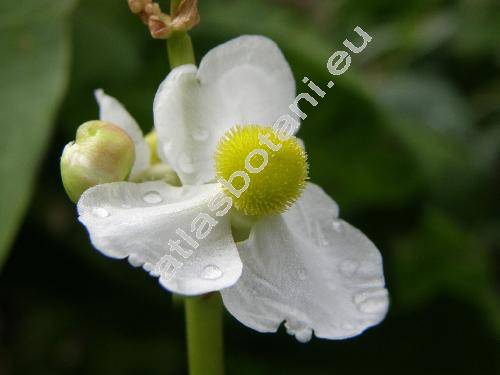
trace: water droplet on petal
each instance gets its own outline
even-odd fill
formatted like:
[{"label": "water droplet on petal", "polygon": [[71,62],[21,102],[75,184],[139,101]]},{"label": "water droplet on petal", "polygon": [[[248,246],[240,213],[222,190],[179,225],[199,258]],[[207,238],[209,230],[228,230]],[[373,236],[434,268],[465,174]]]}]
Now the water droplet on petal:
[{"label": "water droplet on petal", "polygon": [[321,222],[317,221],[315,222],[315,226],[317,237],[317,244],[322,247],[325,247],[329,245],[330,243],[325,235],[325,231],[323,229]]},{"label": "water droplet on petal", "polygon": [[388,293],[386,289],[384,288],[372,288],[358,293],[354,295],[353,300],[356,304],[359,304],[371,298],[383,298],[387,297]]},{"label": "water droplet on petal", "polygon": [[345,276],[350,277],[354,275],[358,269],[360,264],[356,261],[352,260],[345,260],[339,264],[339,271]]},{"label": "water droplet on petal", "polygon": [[305,269],[299,269],[298,274],[298,275],[299,280],[303,280],[302,281],[306,280],[307,276]]},{"label": "water droplet on petal", "polygon": [[306,343],[306,342],[310,341],[310,340],[312,336],[312,330],[310,329],[306,329],[299,331],[295,332],[295,336],[298,341],[302,343]]},{"label": "water droplet on petal", "polygon": [[172,147],[172,142],[170,141],[166,141],[168,142],[163,143],[163,145],[162,149],[164,154],[166,155],[171,151]]},{"label": "water droplet on petal", "polygon": [[193,173],[195,169],[193,161],[191,157],[185,153],[179,155],[177,162],[179,169],[183,172],[187,174],[191,174]]},{"label": "water droplet on petal", "polygon": [[366,300],[358,305],[358,308],[360,312],[371,314],[383,312],[387,307],[387,298],[383,297],[375,297]]},{"label": "water droplet on petal", "polygon": [[153,204],[159,203],[162,202],[163,199],[159,193],[155,191],[150,191],[146,193],[145,193],[143,197],[143,199],[146,203]]},{"label": "water droplet on petal", "polygon": [[99,208],[94,208],[92,212],[95,216],[102,218],[105,218],[109,216],[111,214],[106,209],[98,207]]},{"label": "water droplet on petal", "polygon": [[334,220],[333,223],[333,229],[339,233],[343,233],[344,229],[344,225],[342,221],[340,220]]},{"label": "water droplet on petal", "polygon": [[285,321],[284,325],[286,329],[288,334],[295,336],[298,341],[303,343],[307,342],[311,339],[312,335],[312,329],[308,327],[305,323],[292,318],[286,321]]},{"label": "water droplet on petal", "polygon": [[223,273],[220,269],[220,268],[214,265],[208,265],[203,269],[201,273],[201,277],[204,279],[211,280],[215,280],[221,277]]},{"label": "water droplet on petal", "polygon": [[342,329],[349,331],[353,330],[356,327],[352,324],[347,322],[345,324],[344,322],[341,326]]},{"label": "water droplet on petal", "polygon": [[133,254],[129,256],[128,260],[130,264],[134,267],[138,267],[142,265],[143,262],[140,259],[138,255],[134,254]]},{"label": "water droplet on petal", "polygon": [[194,129],[191,135],[193,139],[199,141],[203,141],[207,140],[209,136],[209,132],[206,128],[198,127],[195,129]]}]

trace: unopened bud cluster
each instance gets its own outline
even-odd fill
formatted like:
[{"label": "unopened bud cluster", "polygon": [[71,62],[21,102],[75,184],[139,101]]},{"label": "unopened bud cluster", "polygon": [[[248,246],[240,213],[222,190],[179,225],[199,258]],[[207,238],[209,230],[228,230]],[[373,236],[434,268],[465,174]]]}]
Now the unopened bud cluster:
[{"label": "unopened bud cluster", "polygon": [[153,38],[158,39],[168,39],[173,31],[188,31],[198,23],[200,19],[197,6],[197,0],[181,0],[170,15],[163,12],[159,4],[150,0],[128,0],[129,7],[132,13],[137,14],[143,23],[147,25]]}]

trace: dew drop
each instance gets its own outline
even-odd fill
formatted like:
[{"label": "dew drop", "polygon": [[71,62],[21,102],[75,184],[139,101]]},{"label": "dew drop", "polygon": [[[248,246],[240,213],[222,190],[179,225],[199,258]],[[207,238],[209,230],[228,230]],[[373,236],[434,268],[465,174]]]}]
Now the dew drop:
[{"label": "dew drop", "polygon": [[191,135],[193,139],[199,141],[203,141],[207,140],[209,136],[209,131],[205,128],[199,127],[194,130],[193,131]]},{"label": "dew drop", "polygon": [[129,256],[128,260],[130,264],[134,267],[138,267],[142,265],[143,263],[140,259],[138,255],[134,254],[133,254]]},{"label": "dew drop", "polygon": [[358,308],[360,312],[367,313],[369,314],[382,312],[386,308],[387,304],[387,299],[385,298],[379,297],[375,297],[366,300],[358,305]]},{"label": "dew drop", "polygon": [[332,226],[333,224],[333,228],[336,232],[341,233],[344,231],[344,225],[342,221],[340,220],[334,220]]},{"label": "dew drop", "polygon": [[164,143],[162,149],[163,149],[163,153],[166,155],[171,151],[172,147],[172,142],[170,141],[168,141]]},{"label": "dew drop", "polygon": [[303,280],[302,281],[306,280],[307,277],[305,269],[300,269],[299,268],[298,275],[299,280]]},{"label": "dew drop", "polygon": [[376,289],[371,289],[360,292],[354,295],[353,300],[356,304],[359,304],[371,298],[383,298],[387,297],[388,293],[386,289],[378,289],[374,288]]},{"label": "dew drop", "polygon": [[163,199],[159,193],[155,191],[150,191],[146,193],[145,193],[143,197],[143,199],[146,203],[153,204],[159,203],[162,202]]},{"label": "dew drop", "polygon": [[105,218],[111,215],[110,214],[106,209],[98,207],[99,208],[94,208],[93,211],[92,211],[95,216],[102,218]]},{"label": "dew drop", "polygon": [[342,262],[341,262],[339,266],[339,271],[345,276],[351,277],[355,274],[359,267],[359,263],[357,261],[351,260],[346,260]]},{"label": "dew drop", "polygon": [[317,240],[316,243],[321,247],[325,247],[329,245],[330,243],[325,235],[324,231],[320,222],[318,221],[316,222],[315,223],[316,236]]},{"label": "dew drop", "polygon": [[310,329],[304,329],[294,333],[297,340],[302,343],[306,343],[306,342],[310,341],[310,340],[312,336],[312,330]]},{"label": "dew drop", "polygon": [[298,341],[303,343],[307,342],[311,339],[312,335],[312,329],[308,327],[304,322],[298,321],[294,319],[288,319],[284,324],[288,334],[295,336]]},{"label": "dew drop", "polygon": [[185,153],[184,153],[180,155],[179,156],[177,162],[179,169],[183,172],[187,174],[192,174],[195,170],[193,161],[191,157]]},{"label": "dew drop", "polygon": [[351,331],[355,329],[355,326],[353,324],[346,322],[341,325],[341,328],[348,331]]},{"label": "dew drop", "polygon": [[211,280],[215,280],[221,277],[223,273],[220,269],[220,268],[214,265],[208,265],[202,270],[201,277],[204,279]]}]

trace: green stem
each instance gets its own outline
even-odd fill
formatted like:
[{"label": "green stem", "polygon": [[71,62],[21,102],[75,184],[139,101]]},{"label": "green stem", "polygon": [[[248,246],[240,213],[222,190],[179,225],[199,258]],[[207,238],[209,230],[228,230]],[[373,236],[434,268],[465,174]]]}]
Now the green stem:
[{"label": "green stem", "polygon": [[173,32],[167,41],[167,50],[171,69],[181,65],[188,64],[196,64],[193,48],[190,36],[185,32],[181,32]]},{"label": "green stem", "polygon": [[[172,33],[172,35],[168,38],[167,43],[167,50],[171,69],[181,65],[188,64],[196,64],[193,48],[192,44],[191,39],[187,32],[176,31]],[[171,0],[170,12],[173,17],[179,4],[181,0]]]},{"label": "green stem", "polygon": [[222,307],[221,298],[219,293],[210,293],[210,294],[194,297],[189,297],[185,299],[185,308],[187,339],[189,371],[189,375],[220,375],[224,374],[223,356],[222,313]]},{"label": "green stem", "polygon": [[[224,375],[223,348],[222,306],[220,293],[211,293],[206,295],[185,298],[184,302],[185,308],[187,342],[189,371],[190,375]],[[167,50],[171,69],[184,64],[196,64],[192,43],[190,38],[187,32],[173,32],[167,42]],[[171,15],[174,15],[180,0],[171,0]]]}]

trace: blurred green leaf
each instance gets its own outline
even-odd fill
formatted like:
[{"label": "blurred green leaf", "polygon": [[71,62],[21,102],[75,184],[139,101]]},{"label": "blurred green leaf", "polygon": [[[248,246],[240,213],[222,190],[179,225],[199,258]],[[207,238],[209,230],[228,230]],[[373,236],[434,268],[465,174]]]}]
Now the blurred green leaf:
[{"label": "blurred green leaf", "polygon": [[459,3],[460,19],[459,30],[453,42],[453,47],[458,53],[464,57],[475,57],[478,55],[487,55],[496,54],[496,61],[497,67],[500,62],[500,51],[498,41],[498,35],[500,31],[500,8],[497,0],[484,0],[480,1],[463,1]]},{"label": "blurred green leaf", "polygon": [[396,137],[405,144],[407,149],[411,152],[418,164],[418,171],[427,179],[427,186],[429,190],[441,192],[445,189],[449,195],[450,189],[459,191],[467,188],[473,183],[476,176],[480,171],[476,169],[473,160],[474,152],[471,141],[476,136],[473,126],[472,112],[466,102],[454,88],[439,78],[422,74],[418,75],[406,74],[380,80],[376,85],[375,94],[385,109],[388,119],[387,123]]},{"label": "blurred green leaf", "polygon": [[443,136],[457,140],[467,138],[472,132],[472,115],[466,101],[450,84],[438,77],[422,74],[408,74],[403,75],[391,75],[390,79],[383,80],[378,86],[377,95],[388,108],[413,120],[420,123],[422,127],[433,131],[436,136]]},{"label": "blurred green leaf", "polygon": [[495,172],[498,162],[500,162],[500,120],[492,122],[492,124],[481,131],[475,140],[474,147],[474,161],[478,169],[482,169],[488,176],[490,179],[495,177]]},{"label": "blurred green leaf", "polygon": [[407,308],[413,308],[430,302],[430,300],[439,296],[448,295],[467,302],[481,310],[495,332],[500,336],[500,297],[495,289],[495,274],[493,258],[493,254],[473,232],[463,227],[447,214],[439,210],[433,209],[427,209],[415,231],[395,241],[394,252],[396,297],[401,305]]},{"label": "blurred green leaf", "polygon": [[5,1],[0,6],[0,80],[2,87],[0,93],[0,110],[3,135],[0,140],[0,173],[2,180],[0,187],[0,264],[2,264],[27,206],[38,165],[49,136],[53,119],[67,84],[69,63],[70,45],[68,18],[75,2],[66,0],[24,0],[15,2]]}]

